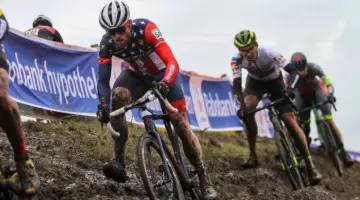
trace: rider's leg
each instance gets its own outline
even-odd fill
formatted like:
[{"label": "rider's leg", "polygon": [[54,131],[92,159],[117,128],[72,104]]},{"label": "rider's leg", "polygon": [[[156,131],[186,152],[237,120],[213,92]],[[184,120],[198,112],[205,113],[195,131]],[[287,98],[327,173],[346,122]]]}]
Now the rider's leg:
[{"label": "rider's leg", "polygon": [[217,193],[212,186],[211,182],[206,172],[206,169],[203,161],[201,147],[199,140],[196,134],[192,130],[186,115],[186,103],[183,91],[180,83],[177,79],[169,88],[169,93],[167,98],[174,107],[178,109],[179,113],[173,113],[169,112],[169,116],[175,130],[175,133],[179,136],[181,140],[183,145],[183,149],[186,156],[196,170],[198,175],[201,189],[204,199],[214,199],[217,197]]},{"label": "rider's leg", "polygon": [[[103,167],[103,171],[106,177],[111,178],[119,182],[125,182],[127,177],[125,169],[125,148],[128,137],[128,129],[125,114],[124,114],[111,118],[110,122],[113,128],[116,132],[120,133],[120,137],[113,137],[114,141],[115,162],[111,163],[106,163]],[[139,79],[135,73],[127,69],[122,72],[116,80],[113,87],[112,98],[112,111],[120,108],[131,103],[135,99],[139,98],[145,94],[146,90],[145,84]]]},{"label": "rider's leg", "polygon": [[[333,118],[330,105],[329,104],[325,104],[327,105],[324,105],[320,108],[323,114],[324,119],[327,121],[331,129],[334,134],[334,136],[338,145],[341,150],[343,158],[345,162],[346,166],[350,167],[350,166],[354,164],[354,163],[351,158],[347,153],[345,150],[342,135],[340,131],[336,125],[333,119]],[[327,97],[325,93],[320,89],[319,88],[316,92],[316,99],[317,103],[323,102],[327,100]]]},{"label": "rider's leg", "polygon": [[[310,110],[300,114],[298,122],[300,123],[302,129],[305,134],[307,141],[308,147],[310,147],[311,140],[310,135],[310,124],[311,116],[311,112]],[[301,110],[307,107],[312,105],[311,102],[311,98],[310,100],[309,95],[301,94],[300,93],[300,92],[296,90],[295,95],[295,104],[298,110]]]},{"label": "rider's leg", "polygon": [[[246,117],[246,130],[247,139],[249,147],[249,158],[248,162],[244,164],[244,167],[253,167],[252,163],[256,166],[258,165],[257,161],[256,146],[257,130],[257,126],[255,118],[255,114],[253,114]],[[254,95],[245,95],[245,102],[247,110],[247,111],[255,109],[259,101],[258,97]]]},{"label": "rider's leg", "polygon": [[[254,114],[247,116],[245,121],[246,121],[246,130],[245,130],[249,147],[249,160],[242,165],[245,168],[250,168],[257,167],[259,163],[258,163],[256,151],[257,126],[255,118],[255,114]],[[254,79],[249,76],[247,76],[244,100],[246,105],[246,110],[249,111],[256,108],[259,102],[262,93],[261,91],[263,86],[262,82],[258,81]]]},{"label": "rider's leg", "polygon": [[8,88],[9,84],[8,71],[8,66],[5,60],[5,56],[0,49],[0,126],[5,132],[10,142],[14,152],[14,157],[21,182],[26,194],[31,195],[36,193],[40,186],[40,181],[35,169],[34,165],[31,160],[30,160],[25,148],[24,136],[20,116],[20,111],[17,103],[8,96]]}]

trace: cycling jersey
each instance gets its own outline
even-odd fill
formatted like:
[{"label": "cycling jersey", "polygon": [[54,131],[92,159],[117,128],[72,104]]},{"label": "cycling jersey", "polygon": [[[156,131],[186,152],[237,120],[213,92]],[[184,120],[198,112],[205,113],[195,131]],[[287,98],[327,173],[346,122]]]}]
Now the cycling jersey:
[{"label": "cycling jersey", "polygon": [[279,53],[275,50],[269,47],[259,46],[257,50],[258,55],[256,61],[252,62],[247,60],[241,57],[238,52],[232,59],[231,65],[233,74],[233,78],[241,78],[242,74],[241,73],[241,69],[243,68],[247,70],[249,74],[249,76],[257,80],[261,80],[263,81],[276,79],[280,74],[280,67],[285,68],[290,62],[286,59]]},{"label": "cycling jersey", "polygon": [[1,9],[0,7],[0,43],[3,40],[6,35],[7,31],[8,31],[9,27],[8,23],[4,15],[2,10]]},{"label": "cycling jersey", "polygon": [[55,29],[49,26],[46,26],[40,25],[26,31],[24,32],[27,34],[28,34],[45,39],[47,40],[59,42],[63,43],[63,40],[59,32]]},{"label": "cycling jersey", "polygon": [[170,48],[165,41],[156,25],[148,19],[139,18],[132,21],[131,32],[131,39],[126,47],[117,47],[111,36],[107,32],[103,37],[100,44],[99,59],[99,78],[98,89],[100,101],[108,102],[108,98],[110,95],[109,81],[111,72],[111,57],[115,56],[120,58],[127,62],[126,68],[145,76],[155,75],[165,69],[165,72],[162,81],[166,81],[170,84],[174,83],[177,77],[179,70],[178,64]]},{"label": "cycling jersey", "polygon": [[293,85],[293,87],[297,89],[301,94],[314,92],[315,89],[321,89],[321,86],[319,82],[316,78],[316,76],[317,76],[322,79],[322,80],[325,84],[327,87],[329,93],[333,93],[334,89],[329,79],[325,74],[319,65],[318,65],[314,63],[308,63],[307,66],[307,71],[305,75],[306,76],[299,77],[301,76],[297,76],[297,71],[292,66],[288,71],[290,75],[288,79],[290,84],[288,85]]}]

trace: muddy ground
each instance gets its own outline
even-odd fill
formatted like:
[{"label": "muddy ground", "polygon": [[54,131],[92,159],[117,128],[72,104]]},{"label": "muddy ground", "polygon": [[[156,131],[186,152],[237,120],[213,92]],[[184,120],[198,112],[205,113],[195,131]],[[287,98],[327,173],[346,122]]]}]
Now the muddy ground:
[{"label": "muddy ground", "polygon": [[[28,151],[36,166],[42,182],[42,191],[39,199],[105,199],[115,199],[124,200],[147,199],[135,163],[135,146],[137,139],[143,132],[140,127],[131,126],[126,156],[127,168],[130,181],[124,184],[120,184],[106,178],[102,175],[101,168],[104,163],[113,158],[113,142],[107,131],[101,130],[98,123],[67,122],[60,124],[43,124],[39,122],[25,122],[24,127],[26,134],[26,142]],[[345,175],[341,177],[336,176],[336,172],[329,161],[320,150],[313,150],[313,156],[316,164],[324,175],[324,180],[317,186],[298,191],[293,191],[287,179],[273,158],[275,150],[273,142],[269,139],[259,138],[258,149],[261,159],[261,167],[257,169],[245,170],[238,166],[246,159],[247,151],[246,138],[242,135],[224,135],[216,133],[201,132],[197,133],[200,138],[208,171],[221,200],[228,199],[286,200],[293,199],[311,200],[318,199],[360,199],[360,164],[356,163],[353,167],[347,170]],[[0,135],[0,158],[3,163],[14,167],[12,151],[4,133]]]}]

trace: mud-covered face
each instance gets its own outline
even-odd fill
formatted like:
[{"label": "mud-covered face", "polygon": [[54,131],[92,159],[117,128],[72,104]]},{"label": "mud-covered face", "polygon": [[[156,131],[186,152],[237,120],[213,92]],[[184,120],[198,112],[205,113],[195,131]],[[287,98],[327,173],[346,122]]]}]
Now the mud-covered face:
[{"label": "mud-covered face", "polygon": [[257,53],[258,45],[256,44],[255,44],[241,48],[239,48],[240,54],[243,57],[247,60],[250,61],[255,61],[257,58]]},{"label": "mud-covered face", "polygon": [[109,33],[112,37],[117,47],[124,47],[129,43],[131,36],[131,20],[124,25],[116,29],[110,30]]}]

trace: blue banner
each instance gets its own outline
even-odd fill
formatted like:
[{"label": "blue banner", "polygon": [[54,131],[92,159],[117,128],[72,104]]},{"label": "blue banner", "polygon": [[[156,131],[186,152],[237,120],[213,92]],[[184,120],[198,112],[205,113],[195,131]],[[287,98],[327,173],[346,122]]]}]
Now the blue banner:
[{"label": "blue banner", "polygon": [[30,36],[27,36],[22,33],[12,30],[7,36],[3,43],[9,66],[9,77],[10,81],[9,92],[10,96],[19,102],[29,105],[57,111],[93,116],[96,111],[98,102],[97,91],[97,73],[98,69],[97,60],[98,52],[90,49],[84,50],[77,49],[74,47],[70,47],[52,42],[45,42],[41,39]]}]

